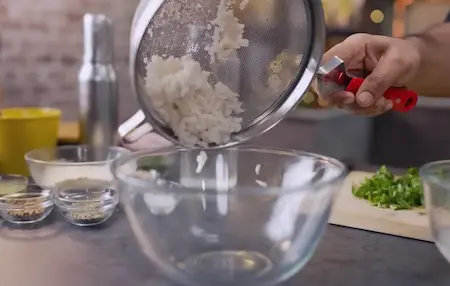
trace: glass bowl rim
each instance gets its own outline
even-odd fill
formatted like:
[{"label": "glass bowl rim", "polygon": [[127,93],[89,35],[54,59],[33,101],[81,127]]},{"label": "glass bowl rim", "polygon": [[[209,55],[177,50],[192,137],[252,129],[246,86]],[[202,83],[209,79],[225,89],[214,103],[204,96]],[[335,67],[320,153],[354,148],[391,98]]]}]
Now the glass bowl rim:
[{"label": "glass bowl rim", "polygon": [[[419,170],[419,174],[422,180],[433,183],[438,184],[447,189],[450,189],[450,186],[447,184],[444,184],[444,181],[436,176],[437,175],[430,172],[434,170],[438,167],[442,166],[446,166],[450,167],[450,160],[438,160],[440,161],[435,161],[427,163],[420,168]],[[447,182],[448,183],[448,180],[446,180]]]},{"label": "glass bowl rim", "polygon": [[101,147],[97,147],[89,145],[65,145],[63,146],[52,147],[46,148],[42,148],[33,150],[26,153],[24,157],[27,162],[29,162],[43,165],[60,166],[91,166],[102,165],[106,163],[111,163],[122,155],[120,155],[111,159],[98,161],[80,162],[68,162],[60,161],[62,162],[54,161],[42,160],[33,158],[33,155],[46,151],[59,150],[75,150],[80,148],[87,149],[102,149],[110,151],[115,151],[119,154],[120,153],[126,154],[132,152],[124,147],[117,146]]},{"label": "glass bowl rim", "polygon": [[[319,190],[324,189],[325,186],[330,185],[344,179],[348,175],[348,170],[344,163],[336,159],[326,156],[310,152],[270,147],[262,147],[248,145],[228,148],[223,150],[234,150],[239,152],[243,151],[250,152],[271,154],[284,153],[289,156],[306,157],[324,161],[338,168],[339,172],[338,174],[324,181],[311,184],[303,184],[298,186],[286,187],[239,187],[239,192],[218,192],[211,194],[193,188],[181,187],[184,190],[181,192],[177,189],[173,190],[165,189],[163,195],[175,195],[179,196],[196,195],[200,194],[206,196],[212,195],[215,196],[237,196],[257,194],[266,195],[283,195],[299,193],[311,189]],[[212,152],[220,152],[220,149],[214,150],[192,149],[174,146],[135,152],[120,157],[113,161],[111,165],[111,170],[113,175],[116,180],[124,182],[132,186],[136,186],[142,188],[146,188],[150,185],[148,181],[126,175],[119,177],[115,170],[124,165],[131,160],[135,160],[142,156],[157,156],[180,153],[181,152],[199,151]],[[145,191],[145,193],[153,193],[150,191]]]},{"label": "glass bowl rim", "polygon": [[[10,201],[20,202],[24,202],[35,199],[41,199],[41,201],[33,203],[28,207],[39,207],[46,208],[54,205],[54,196],[52,192],[46,188],[42,188],[38,185],[29,183],[26,187],[16,193],[0,196],[0,210],[22,210],[26,208],[22,206],[15,207],[11,205]],[[22,193],[21,192],[31,187],[34,188],[38,188],[42,190],[36,190],[32,189],[31,191]],[[33,195],[29,198],[21,198],[20,195]],[[42,192],[44,191],[48,191],[44,194]]]},{"label": "glass bowl rim", "polygon": [[[104,188],[113,191],[113,195],[109,196],[103,194],[97,199],[83,200],[79,200],[71,199],[61,198],[59,194],[55,195],[55,200],[57,203],[61,203],[65,204],[70,203],[101,203],[107,201],[111,201],[114,203],[118,202],[119,192],[114,188]],[[103,206],[98,206],[101,207]]]},{"label": "glass bowl rim", "polygon": [[0,182],[3,181],[14,181],[12,180],[20,181],[26,183],[30,182],[29,181],[29,178],[26,176],[18,174],[0,174]]},{"label": "glass bowl rim", "polygon": [[[17,174],[1,174],[0,177],[0,184],[5,184],[7,183],[14,184],[20,187],[18,189],[15,193],[20,192],[27,188],[31,185],[35,185],[37,184],[30,183],[30,178],[23,175]],[[6,196],[8,194],[0,194],[0,197]]]}]

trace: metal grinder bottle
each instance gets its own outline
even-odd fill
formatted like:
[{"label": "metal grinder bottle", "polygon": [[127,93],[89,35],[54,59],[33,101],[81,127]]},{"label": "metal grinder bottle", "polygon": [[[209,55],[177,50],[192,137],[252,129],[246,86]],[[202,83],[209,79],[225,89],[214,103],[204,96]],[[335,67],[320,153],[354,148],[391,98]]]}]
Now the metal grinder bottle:
[{"label": "metal grinder bottle", "polygon": [[114,67],[113,34],[111,21],[106,16],[99,14],[85,14],[83,19],[84,37],[84,51],[83,62],[78,75],[79,89],[79,113],[80,135],[80,144],[98,147],[104,147],[116,145],[116,134],[119,123],[118,112],[118,86],[116,73]]}]

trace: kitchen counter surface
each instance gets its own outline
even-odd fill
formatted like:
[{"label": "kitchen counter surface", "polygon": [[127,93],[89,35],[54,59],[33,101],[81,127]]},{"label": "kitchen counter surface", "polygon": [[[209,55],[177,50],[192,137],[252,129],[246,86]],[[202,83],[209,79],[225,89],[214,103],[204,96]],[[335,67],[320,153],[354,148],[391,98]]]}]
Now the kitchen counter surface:
[{"label": "kitchen counter surface", "polygon": [[[174,285],[159,276],[140,251],[124,214],[121,210],[117,210],[113,218],[104,225],[94,228],[83,228],[75,227],[66,222],[55,212],[39,226],[28,228],[16,227],[3,222],[0,226],[0,277],[3,285],[26,286],[30,285],[43,286],[145,286],[170,286]],[[449,265],[439,253],[434,244],[363,231],[329,225],[325,235],[314,257],[298,275],[283,285],[288,286],[313,285],[322,286],[397,286],[401,285],[416,286],[439,286],[450,285],[450,276]]]}]

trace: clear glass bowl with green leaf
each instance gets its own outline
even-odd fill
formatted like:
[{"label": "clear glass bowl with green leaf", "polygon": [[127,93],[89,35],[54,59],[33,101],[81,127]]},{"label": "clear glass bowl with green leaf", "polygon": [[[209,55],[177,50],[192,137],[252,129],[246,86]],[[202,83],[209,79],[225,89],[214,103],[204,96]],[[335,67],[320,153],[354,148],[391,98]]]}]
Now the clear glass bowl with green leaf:
[{"label": "clear glass bowl with green leaf", "polygon": [[450,160],[440,161],[425,164],[420,170],[420,175],[422,180],[424,191],[426,208],[429,219],[431,232],[436,245],[445,258],[450,262]]}]

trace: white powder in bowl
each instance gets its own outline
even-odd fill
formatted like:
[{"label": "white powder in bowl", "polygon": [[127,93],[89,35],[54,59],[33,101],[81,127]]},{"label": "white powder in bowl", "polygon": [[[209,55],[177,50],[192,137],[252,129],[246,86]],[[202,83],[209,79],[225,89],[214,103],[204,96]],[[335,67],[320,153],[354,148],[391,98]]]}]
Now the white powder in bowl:
[{"label": "white powder in bowl", "polygon": [[171,128],[182,144],[189,146],[197,145],[206,147],[209,143],[224,144],[228,142],[232,133],[240,131],[242,119],[236,115],[243,112],[239,96],[222,83],[211,84],[209,80],[210,73],[201,69],[200,63],[194,60],[189,56],[178,58],[171,56],[165,60],[159,56],[152,56],[146,67],[146,90],[154,108],[162,118]]},{"label": "white powder in bowl", "polygon": [[40,174],[34,173],[33,177],[37,184],[47,187],[53,187],[60,183],[66,181],[70,181],[80,179],[86,179],[102,181],[113,181],[114,179],[109,166],[110,165],[92,166],[54,165],[55,166],[49,165],[44,168]]}]

